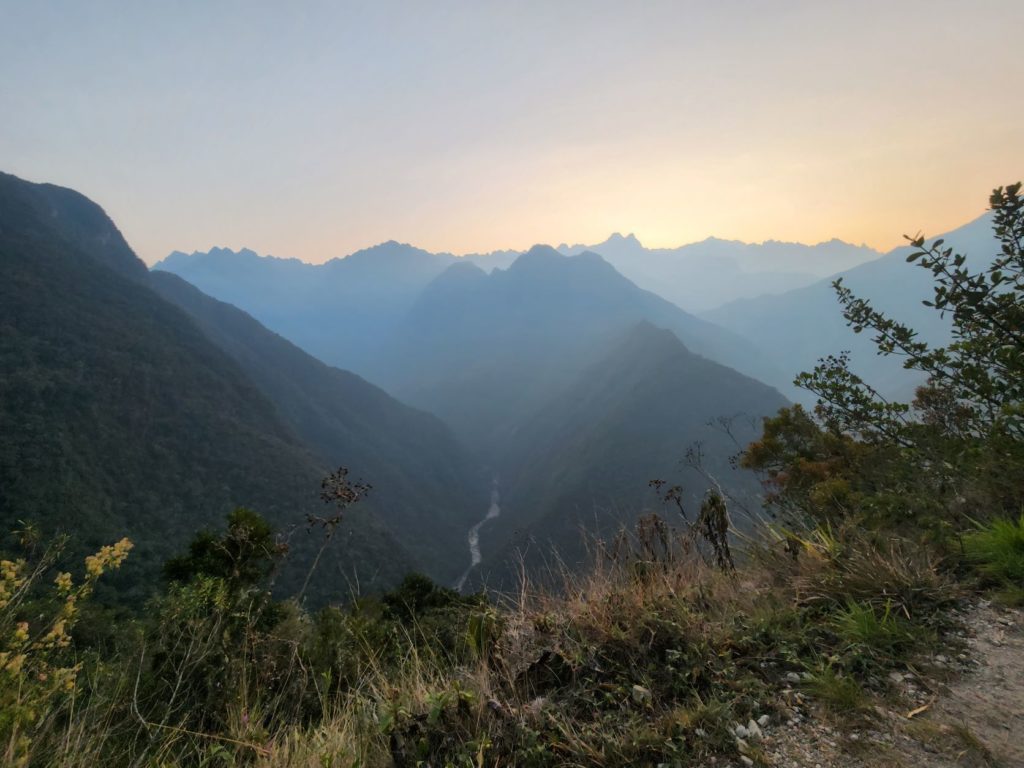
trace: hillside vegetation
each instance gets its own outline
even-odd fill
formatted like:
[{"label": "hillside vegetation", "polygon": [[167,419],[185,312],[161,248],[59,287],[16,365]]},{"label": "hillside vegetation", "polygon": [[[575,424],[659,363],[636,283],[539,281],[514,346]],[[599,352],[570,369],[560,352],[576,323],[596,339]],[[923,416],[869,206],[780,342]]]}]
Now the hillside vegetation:
[{"label": "hillside vegetation", "polygon": [[[293,601],[277,601],[268,590],[282,556],[269,526],[252,511],[234,511],[223,534],[202,534],[166,566],[167,585],[140,620],[113,626],[91,622],[88,599],[96,584],[135,555],[128,540],[107,546],[70,573],[52,568],[57,553],[28,549],[0,564],[0,743],[6,763],[25,765],[501,766],[770,765],[763,732],[780,724],[826,720],[862,765],[899,765],[891,744],[858,742],[859,734],[885,728],[967,765],[996,766],[998,759],[969,729],[932,725],[929,667],[965,651],[954,608],[984,589],[1003,602],[1022,601],[1024,470],[1024,204],[1019,183],[992,193],[992,223],[1000,249],[980,271],[944,244],[914,240],[908,258],[933,276],[932,306],[951,318],[951,343],[933,348],[838,282],[835,286],[845,320],[927,379],[911,404],[883,400],[837,354],[797,379],[819,398],[814,412],[791,406],[766,421],[763,436],[740,453],[739,462],[763,474],[776,522],[751,539],[723,538],[730,519],[729,502],[713,490],[692,506],[678,487],[657,485],[680,528],[653,516],[613,539],[594,543],[589,570],[552,572],[548,589],[528,580],[498,602],[459,595],[416,576],[379,598],[308,614]],[[343,516],[358,507],[364,488],[337,474],[327,489]]]}]

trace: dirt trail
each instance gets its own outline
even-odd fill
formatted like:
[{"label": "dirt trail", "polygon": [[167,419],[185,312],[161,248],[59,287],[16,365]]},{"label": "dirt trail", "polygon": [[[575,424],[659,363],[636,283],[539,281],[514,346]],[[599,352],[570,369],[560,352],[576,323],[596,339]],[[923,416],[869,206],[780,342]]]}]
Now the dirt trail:
[{"label": "dirt trail", "polygon": [[1024,768],[1024,611],[1000,609],[982,601],[962,614],[966,649],[953,657],[937,654],[919,678],[909,674],[902,682],[911,705],[900,711],[877,707],[871,724],[862,728],[833,727],[815,718],[767,729],[763,743],[762,764],[790,768]]},{"label": "dirt trail", "polygon": [[996,762],[1008,768],[1024,767],[1024,614],[1020,611],[998,611],[989,606],[979,606],[968,616],[968,626],[973,635],[968,641],[970,656],[980,665],[976,671],[965,675],[950,684],[947,692],[940,692],[932,718],[937,722],[965,726],[987,749]]}]

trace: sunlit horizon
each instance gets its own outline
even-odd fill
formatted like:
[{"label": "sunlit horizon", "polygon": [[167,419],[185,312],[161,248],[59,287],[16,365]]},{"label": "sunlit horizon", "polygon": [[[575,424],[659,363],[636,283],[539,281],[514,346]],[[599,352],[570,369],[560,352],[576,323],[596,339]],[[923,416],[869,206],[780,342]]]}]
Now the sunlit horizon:
[{"label": "sunlit horizon", "polygon": [[498,6],[458,2],[421,6],[385,2],[285,8],[263,3],[214,3],[158,9],[113,3],[8,4],[0,34],[1,171],[77,189],[102,205],[149,265],[175,250],[188,252],[222,246],[318,263],[390,240],[455,254],[525,249],[536,243],[601,243],[611,232],[634,233],[647,248],[674,247],[707,239],[817,243],[835,238],[884,252],[902,244],[903,234],[940,234],[977,218],[989,190],[1024,177],[1024,104],[1015,96],[1023,65],[1018,51],[1024,4],[1002,0],[969,5],[914,1],[895,3],[653,3],[632,7],[600,2]]}]

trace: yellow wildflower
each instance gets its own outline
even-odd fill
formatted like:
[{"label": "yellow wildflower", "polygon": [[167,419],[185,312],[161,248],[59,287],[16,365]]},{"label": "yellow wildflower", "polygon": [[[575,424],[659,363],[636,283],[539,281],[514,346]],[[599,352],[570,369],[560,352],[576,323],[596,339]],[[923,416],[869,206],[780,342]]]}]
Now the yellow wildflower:
[{"label": "yellow wildflower", "polygon": [[89,576],[99,577],[103,571],[103,562],[100,555],[91,555],[86,557],[85,561],[86,571]]}]

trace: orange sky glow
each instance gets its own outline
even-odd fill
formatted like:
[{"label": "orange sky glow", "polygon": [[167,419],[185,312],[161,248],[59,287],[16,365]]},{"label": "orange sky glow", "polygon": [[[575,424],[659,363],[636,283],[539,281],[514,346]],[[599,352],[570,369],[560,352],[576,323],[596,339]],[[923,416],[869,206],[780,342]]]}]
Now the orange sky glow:
[{"label": "orange sky glow", "polygon": [[903,233],[939,234],[981,214],[991,187],[1024,178],[1024,100],[1020,100],[1024,3],[1016,2],[728,2],[429,3],[303,4],[300,11],[269,3],[193,3],[158,11],[147,4],[26,4],[4,11],[11,23],[0,25],[0,170],[73,187],[101,203],[149,264],[173,250],[205,250],[218,245],[320,262],[389,239],[456,253],[525,248],[536,242],[601,242],[611,231],[634,232],[647,246],[674,246],[713,236],[751,241],[770,239],[816,242],[835,237],[885,250],[900,244]]}]

